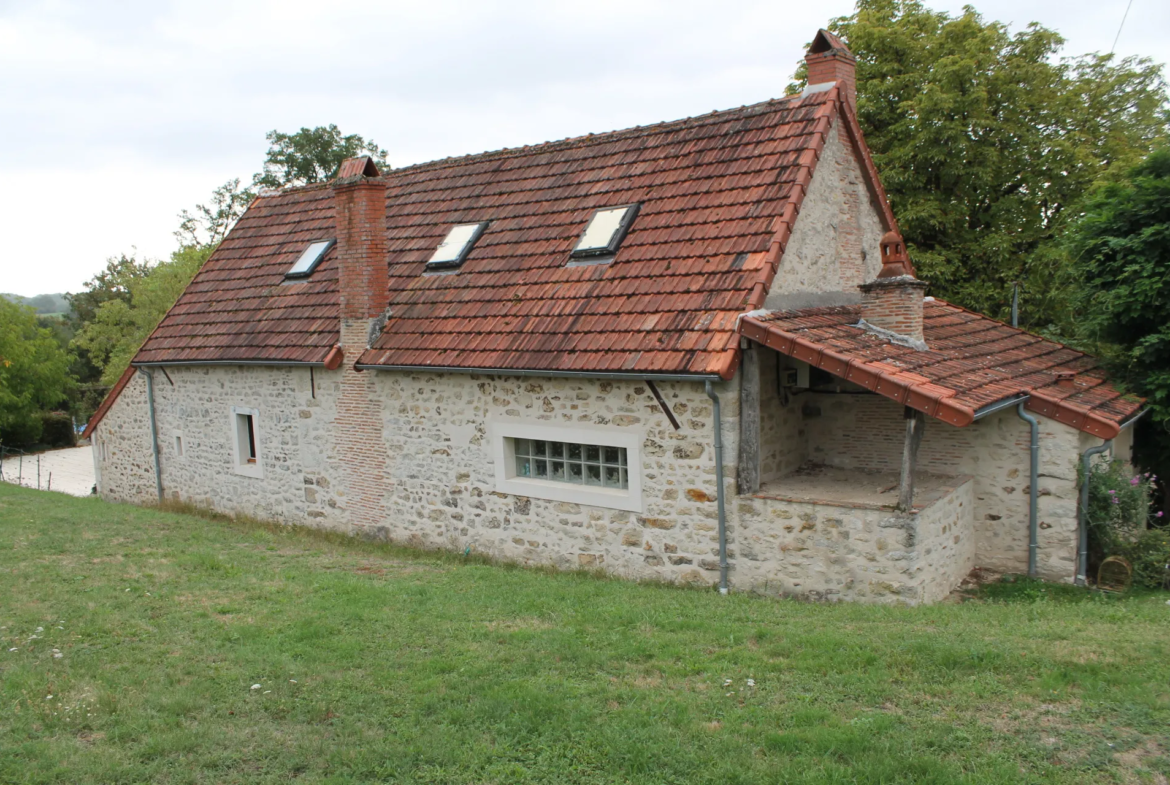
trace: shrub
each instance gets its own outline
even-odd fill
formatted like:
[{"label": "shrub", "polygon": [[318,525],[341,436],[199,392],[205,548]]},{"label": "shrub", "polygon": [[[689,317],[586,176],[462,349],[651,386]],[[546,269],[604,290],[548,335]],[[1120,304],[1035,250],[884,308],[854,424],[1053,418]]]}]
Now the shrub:
[{"label": "shrub", "polygon": [[76,443],[76,435],[72,418],[69,414],[60,411],[40,413],[39,417],[42,425],[40,440],[44,444],[51,447],[73,447]]},{"label": "shrub", "polygon": [[1151,588],[1165,587],[1170,577],[1170,529],[1163,527],[1162,512],[1151,513],[1151,490],[1157,478],[1150,473],[1132,475],[1124,461],[1116,460],[1092,468],[1089,478],[1088,524],[1092,550],[1099,560],[1109,556],[1120,556],[1131,563],[1135,584]]}]

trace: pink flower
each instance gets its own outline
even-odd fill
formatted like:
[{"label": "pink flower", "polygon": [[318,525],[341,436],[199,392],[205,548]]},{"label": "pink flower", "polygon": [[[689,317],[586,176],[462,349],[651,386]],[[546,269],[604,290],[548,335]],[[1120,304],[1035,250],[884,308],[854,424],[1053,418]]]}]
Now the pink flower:
[{"label": "pink flower", "polygon": [[1132,486],[1136,486],[1139,484],[1140,480],[1139,476],[1135,476],[1131,479],[1130,484]]},{"label": "pink flower", "polygon": [[1162,511],[1158,511],[1155,513],[1155,517],[1159,517],[1157,518],[1163,517],[1163,513]]}]

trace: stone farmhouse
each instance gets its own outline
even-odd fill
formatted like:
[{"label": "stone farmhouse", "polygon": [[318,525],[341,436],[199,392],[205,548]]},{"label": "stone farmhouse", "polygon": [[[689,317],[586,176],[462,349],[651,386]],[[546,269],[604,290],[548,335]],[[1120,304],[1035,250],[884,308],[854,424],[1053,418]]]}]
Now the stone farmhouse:
[{"label": "stone farmhouse", "polygon": [[603,570],[617,575],[819,599],[919,603],[940,600],[977,566],[1067,581],[1082,577],[1077,464],[1109,447],[1128,458],[1130,428],[1143,404],[1116,391],[1092,357],[929,296],[913,269],[855,115],[855,59],[841,41],[822,29],[807,54],[809,85],[800,95],[673,122],[382,171],[366,158],[347,160],[333,181],[259,196],[162,321],[90,423],[101,496],[132,503],[177,498],[226,512],[528,563]]}]

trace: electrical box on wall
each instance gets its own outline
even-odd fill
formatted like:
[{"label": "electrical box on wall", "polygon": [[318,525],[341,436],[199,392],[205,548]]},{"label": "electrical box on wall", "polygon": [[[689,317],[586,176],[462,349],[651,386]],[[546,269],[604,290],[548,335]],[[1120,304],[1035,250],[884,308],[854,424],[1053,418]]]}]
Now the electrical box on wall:
[{"label": "electrical box on wall", "polygon": [[781,369],[781,386],[790,389],[808,389],[810,386],[810,367],[808,364],[798,360],[788,359],[786,366]]}]

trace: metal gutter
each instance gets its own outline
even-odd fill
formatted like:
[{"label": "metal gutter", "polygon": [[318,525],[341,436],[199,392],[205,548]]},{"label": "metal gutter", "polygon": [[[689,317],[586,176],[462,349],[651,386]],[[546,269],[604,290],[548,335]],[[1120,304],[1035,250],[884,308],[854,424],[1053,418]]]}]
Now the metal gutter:
[{"label": "metal gutter", "polygon": [[163,502],[163,492],[161,480],[161,475],[157,429],[153,388],[153,376],[148,370],[140,368],[137,372],[144,376],[146,381],[153,461],[157,496],[159,502]]},{"label": "metal gutter", "polygon": [[974,412],[974,420],[978,420],[994,413],[1018,404],[1022,404],[1028,401],[1031,396],[1028,394],[1019,394],[981,407]]},{"label": "metal gutter", "polygon": [[639,372],[568,371],[564,370],[533,369],[478,368],[439,366],[382,365],[356,363],[355,369],[361,371],[369,370],[383,371],[454,373],[534,377],[609,379],[660,381],[699,382],[723,381],[718,374],[659,374]]},{"label": "metal gutter", "polygon": [[718,531],[720,578],[719,591],[725,595],[729,592],[728,581],[727,540],[726,532],[725,487],[723,472],[723,447],[721,433],[721,402],[714,390],[712,381],[708,379],[705,383],[705,391],[708,397],[713,401],[714,409],[714,440],[718,519]]},{"label": "metal gutter", "polygon": [[267,360],[196,360],[194,361],[167,361],[145,362],[132,362],[131,365],[137,368],[173,366],[280,366],[303,367],[324,367],[324,362],[287,361]]}]

